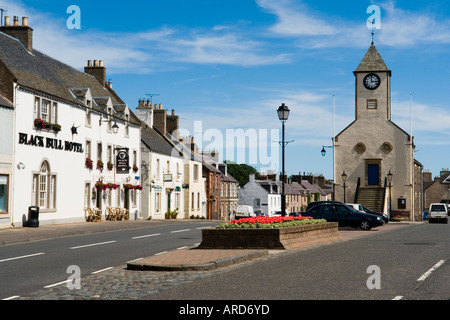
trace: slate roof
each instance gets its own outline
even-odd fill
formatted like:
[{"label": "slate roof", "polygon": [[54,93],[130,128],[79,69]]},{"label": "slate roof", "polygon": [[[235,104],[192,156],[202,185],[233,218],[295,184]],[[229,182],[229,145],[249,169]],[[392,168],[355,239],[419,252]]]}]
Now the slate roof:
[{"label": "slate roof", "polygon": [[391,74],[391,70],[387,67],[383,59],[375,46],[375,45],[372,44],[354,73],[363,72],[389,72],[389,74]]},{"label": "slate roof", "polygon": [[0,93],[0,106],[4,107],[13,108],[13,103],[10,101]]},{"label": "slate roof", "polygon": [[144,143],[147,148],[153,152],[161,154],[178,158],[183,158],[178,148],[177,148],[157,131],[157,130],[148,126],[142,122],[141,139],[142,143]]},{"label": "slate roof", "polygon": [[[97,78],[89,74],[82,72],[51,57],[35,49],[31,52],[27,50],[23,42],[0,31],[0,59],[15,78],[17,83],[22,87],[58,98],[70,104],[81,105],[85,106],[81,100],[77,99],[77,95],[84,96],[88,87],[93,97],[110,97],[113,105],[125,105],[125,102],[108,86],[103,86]],[[130,121],[136,124],[140,122],[130,109]],[[92,108],[97,111],[104,112],[93,103]],[[120,118],[124,118],[114,114]],[[76,90],[73,95],[73,90]]]}]

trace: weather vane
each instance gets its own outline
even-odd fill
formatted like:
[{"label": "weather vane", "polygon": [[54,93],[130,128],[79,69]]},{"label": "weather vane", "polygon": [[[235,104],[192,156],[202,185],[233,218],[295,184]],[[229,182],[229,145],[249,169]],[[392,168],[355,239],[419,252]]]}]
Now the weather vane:
[{"label": "weather vane", "polygon": [[372,24],[371,33],[372,39],[372,43],[370,44],[374,45],[374,37],[375,21],[375,17],[371,22],[370,19],[368,21]]}]

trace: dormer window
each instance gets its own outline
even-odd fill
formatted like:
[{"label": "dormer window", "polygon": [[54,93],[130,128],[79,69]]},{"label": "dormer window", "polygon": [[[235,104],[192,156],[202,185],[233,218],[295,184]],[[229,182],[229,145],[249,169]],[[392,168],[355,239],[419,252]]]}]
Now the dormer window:
[{"label": "dormer window", "polygon": [[86,112],[85,125],[87,126],[91,126],[91,101],[89,100],[88,99],[86,103],[87,105]]}]

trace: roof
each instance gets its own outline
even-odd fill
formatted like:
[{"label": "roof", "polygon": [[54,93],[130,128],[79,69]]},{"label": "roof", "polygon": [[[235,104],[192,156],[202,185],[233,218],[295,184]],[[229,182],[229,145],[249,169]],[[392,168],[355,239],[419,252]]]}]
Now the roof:
[{"label": "roof", "polygon": [[361,72],[389,72],[390,76],[391,75],[391,71],[386,65],[383,59],[375,46],[375,45],[372,44],[354,73]]},{"label": "roof", "polygon": [[[122,108],[115,105],[125,105],[125,102],[108,86],[103,86],[97,78],[63,63],[35,49],[31,52],[27,50],[23,42],[0,31],[0,59],[12,74],[18,84],[23,87],[38,92],[47,94],[66,102],[70,104],[81,105],[85,106],[84,102],[71,92],[75,89],[77,94],[84,95],[89,87],[92,97],[109,97],[115,110]],[[137,124],[137,118],[130,109],[130,122]],[[99,112],[104,112],[93,103],[92,108]],[[113,116],[124,119],[118,113]]]},{"label": "roof", "polygon": [[143,123],[141,133],[141,141],[150,151],[164,155],[182,158],[179,149],[177,148],[157,131],[157,130],[152,128],[148,126]]},{"label": "roof", "polygon": [[13,103],[8,99],[0,93],[0,106],[3,107],[13,108]]}]

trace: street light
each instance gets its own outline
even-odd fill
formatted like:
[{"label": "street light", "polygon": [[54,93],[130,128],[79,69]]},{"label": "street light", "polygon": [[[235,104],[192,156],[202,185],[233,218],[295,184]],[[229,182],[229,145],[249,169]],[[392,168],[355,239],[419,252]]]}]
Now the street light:
[{"label": "street light", "polygon": [[391,186],[393,175],[389,169],[389,174],[388,172],[387,176],[389,191],[389,216],[390,220],[392,220],[392,216],[391,203]]},{"label": "street light", "polygon": [[325,157],[326,153],[325,147],[326,148],[333,148],[333,146],[323,146],[322,150],[321,151],[322,156]]},{"label": "street light", "polygon": [[346,191],[345,193],[346,186],[347,174],[345,172],[345,170],[344,170],[342,175],[341,176],[343,182],[344,196],[344,204],[346,201]]},{"label": "street light", "polygon": [[[112,126],[112,130],[114,134],[117,134],[119,129],[119,126],[118,126],[116,121],[114,121],[114,124]],[[100,127],[102,123],[107,122],[109,123],[112,122],[112,119],[105,119],[105,120],[100,118],[99,121],[99,125]]]},{"label": "street light", "polygon": [[282,185],[281,206],[281,212],[282,216],[285,216],[286,210],[285,185],[284,187],[285,181],[285,143],[285,123],[288,119],[290,111],[288,107],[283,102],[282,104],[278,109],[277,111],[279,120],[282,122]]}]

